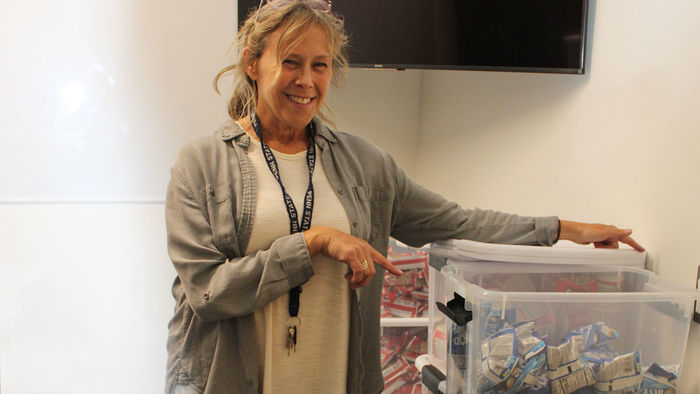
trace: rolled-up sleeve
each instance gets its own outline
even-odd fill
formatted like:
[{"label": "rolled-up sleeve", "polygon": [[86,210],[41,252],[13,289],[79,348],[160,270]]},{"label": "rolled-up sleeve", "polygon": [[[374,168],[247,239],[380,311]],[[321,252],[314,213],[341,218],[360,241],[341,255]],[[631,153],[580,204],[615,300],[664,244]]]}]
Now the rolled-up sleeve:
[{"label": "rolled-up sleeve", "polygon": [[552,246],[556,239],[559,219],[555,216],[543,217],[523,216],[491,210],[478,209],[464,209],[458,205],[414,182],[397,166],[387,154],[387,167],[392,173],[395,190],[395,198],[392,222],[392,236],[410,245],[417,246],[438,240],[452,238],[467,239],[491,243],[542,245]]},{"label": "rolled-up sleeve", "polygon": [[303,232],[277,238],[269,248],[248,256],[236,257],[227,257],[216,247],[210,221],[202,207],[198,194],[191,190],[182,171],[176,165],[172,170],[165,205],[168,251],[189,302],[196,315],[204,321],[220,320],[249,314],[311,278],[314,274]]}]

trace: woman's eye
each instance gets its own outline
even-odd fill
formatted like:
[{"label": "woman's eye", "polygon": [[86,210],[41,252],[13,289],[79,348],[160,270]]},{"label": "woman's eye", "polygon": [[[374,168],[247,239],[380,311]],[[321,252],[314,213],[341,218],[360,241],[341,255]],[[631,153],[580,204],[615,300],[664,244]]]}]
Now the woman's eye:
[{"label": "woman's eye", "polygon": [[325,63],[321,62],[317,63],[315,63],[315,66],[319,68],[325,68],[329,66]]}]

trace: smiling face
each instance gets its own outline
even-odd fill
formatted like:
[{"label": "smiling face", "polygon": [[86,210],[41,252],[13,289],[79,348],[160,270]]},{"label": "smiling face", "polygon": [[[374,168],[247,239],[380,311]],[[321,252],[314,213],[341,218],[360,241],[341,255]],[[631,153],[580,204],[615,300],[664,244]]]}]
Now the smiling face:
[{"label": "smiling face", "polygon": [[256,112],[264,129],[270,132],[296,132],[304,130],[311,120],[321,109],[331,80],[332,72],[332,59],[326,34],[322,28],[314,24],[307,28],[301,35],[297,45],[289,49],[282,47],[279,64],[277,56],[277,47],[282,33],[281,28],[270,34],[261,57],[255,60],[248,68],[248,74],[257,84],[258,93]]}]

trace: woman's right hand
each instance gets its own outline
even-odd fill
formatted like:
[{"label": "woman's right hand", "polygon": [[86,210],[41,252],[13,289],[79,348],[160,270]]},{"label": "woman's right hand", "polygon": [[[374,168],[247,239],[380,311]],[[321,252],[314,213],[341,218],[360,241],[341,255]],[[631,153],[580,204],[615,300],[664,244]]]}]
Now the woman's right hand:
[{"label": "woman's right hand", "polygon": [[375,249],[366,241],[330,227],[314,227],[305,231],[304,235],[311,258],[319,252],[333,259],[347,264],[351,271],[346,274],[345,278],[350,280],[351,288],[355,289],[367,285],[377,271],[374,264],[378,264],[397,276],[401,275],[402,271],[397,268],[385,257]]}]

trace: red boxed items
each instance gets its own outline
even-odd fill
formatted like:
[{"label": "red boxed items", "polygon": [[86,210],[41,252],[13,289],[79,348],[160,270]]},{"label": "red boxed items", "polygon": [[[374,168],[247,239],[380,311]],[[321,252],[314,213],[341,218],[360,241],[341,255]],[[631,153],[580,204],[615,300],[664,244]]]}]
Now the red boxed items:
[{"label": "red boxed items", "polygon": [[384,389],[383,394],[418,394],[422,393],[422,385],[420,381],[412,380],[403,375],[398,377],[392,381],[386,383]]},{"label": "red boxed items", "polygon": [[415,250],[408,253],[395,253],[392,248],[390,248],[387,257],[390,262],[395,266],[405,272],[409,270],[428,270],[428,264],[429,256],[427,252],[419,250]]},{"label": "red boxed items", "polygon": [[414,335],[406,344],[402,350],[403,355],[409,362],[415,363],[416,359],[419,355],[427,353],[427,342],[419,337]]},{"label": "red boxed items", "polygon": [[396,277],[387,272],[385,274],[384,286],[382,296],[382,317],[420,317],[427,308],[427,293],[428,253],[420,250],[415,250],[405,253],[395,253],[391,248],[388,257],[394,265],[403,271],[403,275]]},{"label": "red boxed items", "polygon": [[427,300],[423,300],[423,291],[418,292],[416,297],[412,292],[399,296],[395,289],[391,290],[386,288],[382,295],[381,308],[381,317],[421,317],[427,309],[428,305]]},{"label": "red boxed items", "polygon": [[410,377],[412,366],[402,357],[398,357],[383,369],[382,373],[385,384],[386,385],[399,377],[405,377],[407,381]]},{"label": "red boxed items", "polygon": [[381,365],[383,369],[393,360],[396,355],[403,351],[404,345],[408,342],[409,332],[405,330],[401,330],[386,328],[380,342],[381,348],[380,352],[381,360]]},{"label": "red boxed items", "polygon": [[425,290],[421,289],[422,290],[415,290],[411,292],[411,294],[412,298],[423,301],[428,302],[429,296],[429,294],[426,287],[426,289]]},{"label": "red boxed items", "polygon": [[385,385],[383,393],[411,394],[414,392],[416,384],[420,388],[420,374],[414,365],[406,363],[406,360],[399,358],[396,362],[391,365],[391,367],[395,367],[393,376],[385,378]]},{"label": "red boxed items", "polygon": [[390,343],[382,344],[382,347],[380,351],[380,360],[382,368],[385,368],[392,359],[399,353],[400,349],[398,345]]},{"label": "red boxed items", "polygon": [[428,254],[423,251],[416,251],[416,254],[402,254],[398,256],[389,254],[388,258],[391,263],[395,266],[403,271],[407,270],[411,270],[428,269]]},{"label": "red boxed items", "polygon": [[406,375],[401,375],[389,381],[385,381],[384,387],[383,394],[401,394],[406,387],[411,387],[412,385],[409,379]]},{"label": "red boxed items", "polygon": [[401,317],[417,317],[422,303],[414,299],[406,297],[407,298],[397,298],[394,302],[390,303],[386,306],[388,310],[392,316]]},{"label": "red boxed items", "polygon": [[384,334],[381,339],[381,362],[385,385],[385,393],[412,393],[412,388],[416,382],[420,383],[420,372],[414,366],[415,358],[420,354],[426,353],[427,349],[427,329],[424,327],[388,327],[384,329]]},{"label": "red boxed items", "polygon": [[402,270],[402,275],[396,276],[386,271],[384,275],[384,284],[387,286],[401,286],[416,287],[416,282],[417,270],[410,270],[403,268],[398,268]]},{"label": "red boxed items", "polygon": [[382,304],[381,317],[404,317],[402,318],[421,317],[427,309],[428,303],[419,299],[409,297],[397,298],[393,303],[387,300],[382,300]]}]

